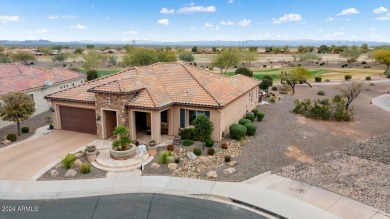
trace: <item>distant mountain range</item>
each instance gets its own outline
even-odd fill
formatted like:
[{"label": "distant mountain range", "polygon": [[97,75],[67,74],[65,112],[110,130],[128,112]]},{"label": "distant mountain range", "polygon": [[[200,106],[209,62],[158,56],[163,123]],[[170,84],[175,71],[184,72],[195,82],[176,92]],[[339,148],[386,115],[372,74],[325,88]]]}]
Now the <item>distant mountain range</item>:
[{"label": "distant mountain range", "polygon": [[281,47],[288,45],[291,47],[296,47],[301,45],[308,46],[333,45],[357,45],[368,44],[369,46],[373,46],[390,45],[390,42],[364,41],[358,41],[336,40],[321,40],[303,39],[298,40],[258,40],[236,41],[223,41],[219,40],[211,41],[181,41],[175,42],[153,41],[140,40],[126,41],[90,41],[86,40],[80,41],[60,42],[56,42],[45,40],[28,40],[22,41],[4,40],[0,40],[1,45],[9,46],[13,45],[18,46],[36,46],[49,45],[51,46],[56,45],[79,46],[87,45],[88,44],[92,44],[100,46],[117,45],[117,46],[124,45],[155,46],[181,46],[185,47],[200,46],[205,46],[210,47],[214,46],[219,47],[225,46],[230,47],[247,47],[251,46],[264,47],[266,46]]}]

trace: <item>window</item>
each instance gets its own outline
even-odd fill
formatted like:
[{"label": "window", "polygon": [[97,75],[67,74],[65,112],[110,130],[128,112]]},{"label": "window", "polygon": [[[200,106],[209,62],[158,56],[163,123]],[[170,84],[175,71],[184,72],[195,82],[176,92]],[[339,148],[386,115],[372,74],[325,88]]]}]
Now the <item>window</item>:
[{"label": "window", "polygon": [[210,118],[210,112],[208,111],[201,111],[189,110],[189,124],[192,124],[193,120],[195,120],[195,118],[196,118],[200,115],[204,115],[209,118]]},{"label": "window", "polygon": [[167,112],[169,111],[166,110],[164,111],[162,111],[161,114],[161,122],[163,123],[167,123],[167,115],[168,117]]},{"label": "window", "polygon": [[185,128],[185,110],[184,109],[180,109],[180,128]]},{"label": "window", "polygon": [[75,86],[75,83],[73,81],[72,86]]},{"label": "window", "polygon": [[34,94],[32,93],[30,94],[29,95],[35,103]]}]

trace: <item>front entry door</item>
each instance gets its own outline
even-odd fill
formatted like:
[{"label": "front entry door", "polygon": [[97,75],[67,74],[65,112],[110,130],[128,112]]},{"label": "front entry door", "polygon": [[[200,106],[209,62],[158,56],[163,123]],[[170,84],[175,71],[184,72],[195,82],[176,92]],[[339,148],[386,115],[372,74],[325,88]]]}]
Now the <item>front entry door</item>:
[{"label": "front entry door", "polygon": [[107,138],[111,137],[114,130],[117,125],[117,118],[116,111],[114,111],[104,110],[105,122],[105,134],[106,138]]}]

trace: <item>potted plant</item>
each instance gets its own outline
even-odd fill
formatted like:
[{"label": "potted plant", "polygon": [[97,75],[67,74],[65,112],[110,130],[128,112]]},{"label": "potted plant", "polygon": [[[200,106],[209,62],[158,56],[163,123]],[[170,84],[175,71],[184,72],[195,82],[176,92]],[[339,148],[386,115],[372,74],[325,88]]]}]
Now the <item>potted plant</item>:
[{"label": "potted plant", "polygon": [[157,148],[156,146],[157,144],[155,140],[151,140],[148,144],[149,148],[148,146],[148,152],[150,156],[155,156],[155,155],[157,152]]},{"label": "potted plant", "polygon": [[122,160],[129,159],[135,156],[136,154],[136,147],[133,143],[131,145],[132,141],[129,136],[130,132],[125,126],[121,125],[119,125],[114,129],[113,133],[116,138],[116,140],[112,143],[112,147],[110,150],[110,157],[117,160]]},{"label": "potted plant", "polygon": [[85,148],[85,152],[87,157],[88,162],[94,162],[96,160],[97,154],[96,146],[94,145],[87,145],[86,150]]},{"label": "potted plant", "polygon": [[51,131],[54,127],[52,122],[52,118],[49,116],[45,118],[47,123],[49,124],[49,128]]}]

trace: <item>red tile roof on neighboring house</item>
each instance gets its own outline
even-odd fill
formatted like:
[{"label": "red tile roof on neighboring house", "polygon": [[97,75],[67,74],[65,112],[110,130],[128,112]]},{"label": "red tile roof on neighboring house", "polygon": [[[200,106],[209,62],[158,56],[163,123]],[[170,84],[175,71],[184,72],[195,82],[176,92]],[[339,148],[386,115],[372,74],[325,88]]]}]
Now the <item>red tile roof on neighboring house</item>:
[{"label": "red tile roof on neighboring house", "polygon": [[32,89],[45,86],[45,82],[50,82],[54,84],[65,81],[67,81],[85,77],[85,75],[77,72],[61,69],[51,70],[49,71],[31,67],[20,64],[14,63],[4,63],[0,65],[0,95],[5,94],[10,92],[31,90]]},{"label": "red tile roof on neighboring house", "polygon": [[206,71],[196,67],[177,63],[157,63],[149,66],[136,67],[111,75],[88,82],[79,86],[73,87],[53,94],[46,97],[46,99],[86,102],[93,103],[95,100],[95,93],[106,93],[117,94],[136,93],[135,97],[128,102],[127,106],[139,108],[162,108],[169,105],[176,104],[213,107],[221,108],[238,97],[259,85],[260,81],[256,79],[241,75],[237,75],[230,77]]}]

